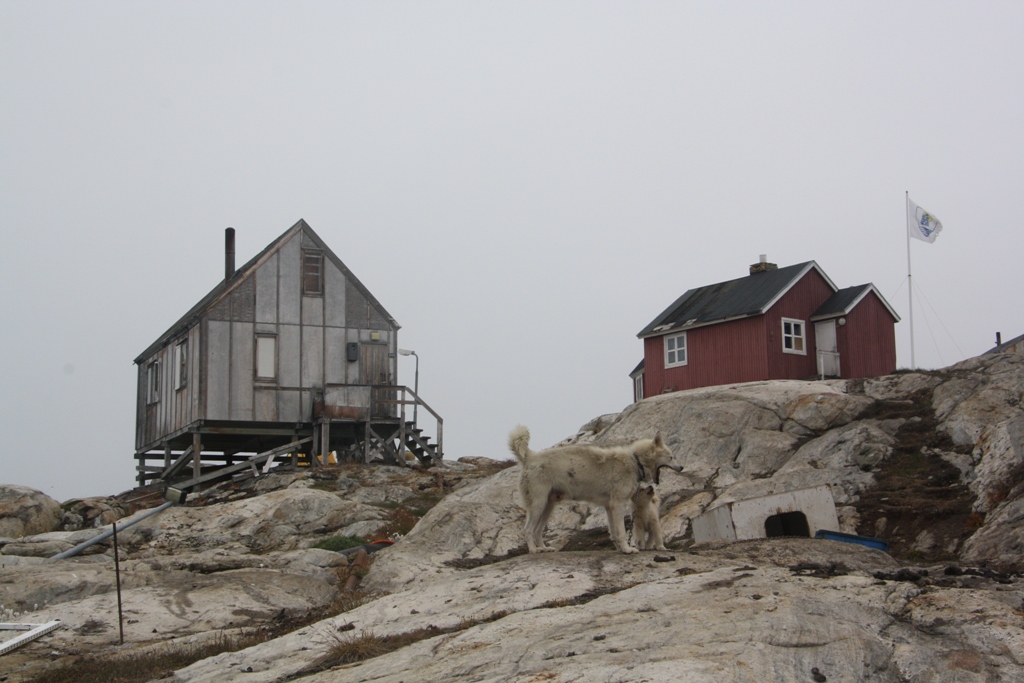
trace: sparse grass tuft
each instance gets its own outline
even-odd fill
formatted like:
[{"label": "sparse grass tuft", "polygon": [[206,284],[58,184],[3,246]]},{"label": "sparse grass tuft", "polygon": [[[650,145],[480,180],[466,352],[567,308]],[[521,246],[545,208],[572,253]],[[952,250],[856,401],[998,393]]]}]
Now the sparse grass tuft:
[{"label": "sparse grass tuft", "polygon": [[94,658],[82,657],[46,671],[30,679],[26,683],[139,683],[169,676],[175,671],[202,659],[225,652],[236,651],[266,641],[266,633],[232,636],[222,632],[216,639],[199,644],[173,644],[143,653],[114,657]]},{"label": "sparse grass tuft", "polygon": [[506,611],[496,611],[485,617],[463,619],[455,626],[443,628],[432,625],[412,631],[384,636],[378,636],[371,630],[364,630],[358,634],[351,632],[338,632],[321,634],[328,647],[328,651],[306,674],[360,661],[387,654],[426,639],[441,635],[460,632],[482,624],[494,622],[511,614]]},{"label": "sparse grass tuft", "polygon": [[140,653],[131,653],[119,656],[65,658],[54,662],[61,664],[25,681],[25,683],[142,683],[171,676],[174,672],[198,661],[221,653],[238,651],[278,637],[330,617],[356,608],[380,596],[357,592],[343,595],[330,605],[310,611],[299,618],[278,618],[261,626],[253,632],[234,635],[222,632],[215,638],[199,644],[170,644]]},{"label": "sparse grass tuft", "polygon": [[387,538],[398,538],[404,536],[409,533],[419,520],[421,518],[404,506],[401,506],[389,511],[385,516],[387,523],[376,532],[376,536]]},{"label": "sparse grass tuft", "polygon": [[322,664],[328,666],[335,666],[352,663],[379,656],[390,651],[386,640],[375,635],[372,630],[364,630],[358,634],[350,633],[332,633],[327,636],[329,653]]}]

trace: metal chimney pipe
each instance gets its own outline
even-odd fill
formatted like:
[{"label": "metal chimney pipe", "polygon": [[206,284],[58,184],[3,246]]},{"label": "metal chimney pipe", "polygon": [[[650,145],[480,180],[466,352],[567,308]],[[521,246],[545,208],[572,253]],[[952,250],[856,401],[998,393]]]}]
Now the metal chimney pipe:
[{"label": "metal chimney pipe", "polygon": [[235,271],[235,229],[229,226],[225,231],[225,280],[229,280],[233,275]]},{"label": "metal chimney pipe", "polygon": [[996,334],[996,346],[1000,346],[1002,344],[1001,339],[1001,332],[997,331]]}]

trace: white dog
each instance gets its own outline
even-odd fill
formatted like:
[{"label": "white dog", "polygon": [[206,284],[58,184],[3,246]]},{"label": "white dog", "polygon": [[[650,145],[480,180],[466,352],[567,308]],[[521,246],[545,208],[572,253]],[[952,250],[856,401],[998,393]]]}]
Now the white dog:
[{"label": "white dog", "polygon": [[653,484],[641,484],[634,495],[633,536],[638,548],[644,550],[667,550],[664,544],[660,524],[659,510],[660,500]]},{"label": "white dog", "polygon": [[520,425],[509,434],[509,448],[521,464],[520,492],[526,512],[525,535],[529,553],[555,550],[545,544],[542,534],[556,502],[566,499],[585,501],[603,506],[607,512],[609,533],[618,550],[624,553],[637,553],[637,549],[628,545],[624,523],[625,510],[642,482],[652,480],[657,484],[660,469],[665,466],[680,472],[681,467],[672,464],[672,455],[658,432],[653,439],[642,439],[626,446],[614,447],[600,447],[588,445],[573,445],[556,447],[537,453],[529,449],[529,430]]}]

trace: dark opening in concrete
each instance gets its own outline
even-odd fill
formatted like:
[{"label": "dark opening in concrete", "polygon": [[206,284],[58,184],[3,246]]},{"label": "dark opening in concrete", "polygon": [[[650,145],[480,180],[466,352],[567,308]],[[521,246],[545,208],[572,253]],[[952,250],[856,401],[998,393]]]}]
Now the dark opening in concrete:
[{"label": "dark opening in concrete", "polygon": [[767,537],[797,536],[804,537],[810,537],[809,527],[805,513],[798,511],[776,514],[765,519],[765,531]]}]

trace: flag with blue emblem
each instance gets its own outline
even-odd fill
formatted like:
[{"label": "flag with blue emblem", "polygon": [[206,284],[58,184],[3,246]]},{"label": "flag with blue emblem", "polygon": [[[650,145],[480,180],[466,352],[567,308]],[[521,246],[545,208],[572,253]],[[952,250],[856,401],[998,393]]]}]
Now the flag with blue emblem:
[{"label": "flag with blue emblem", "polygon": [[942,223],[932,214],[931,214],[908,199],[909,204],[908,217],[908,229],[910,236],[929,243],[933,243],[942,229]]}]

